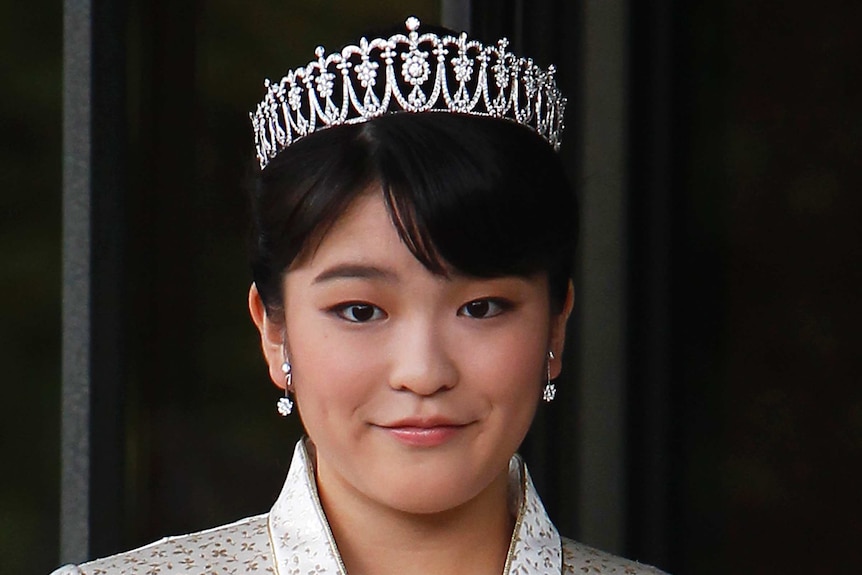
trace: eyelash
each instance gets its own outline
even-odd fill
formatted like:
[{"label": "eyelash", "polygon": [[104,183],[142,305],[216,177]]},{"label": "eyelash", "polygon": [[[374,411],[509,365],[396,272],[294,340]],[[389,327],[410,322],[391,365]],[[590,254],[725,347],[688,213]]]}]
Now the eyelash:
[{"label": "eyelash", "polygon": [[[347,322],[359,324],[386,319],[388,316],[385,311],[373,304],[365,302],[347,302],[333,307],[329,311]],[[515,305],[510,301],[498,298],[481,298],[466,303],[457,310],[457,315],[479,320],[490,319],[498,316],[512,309]],[[488,304],[489,309],[485,315],[474,316],[469,308],[478,304]],[[355,309],[370,310],[371,315],[365,319],[357,318]],[[352,317],[348,316],[349,311],[355,307]]]},{"label": "eyelash", "polygon": [[[469,302],[460,307],[457,315],[481,320],[494,318],[512,309],[515,305],[510,301],[498,298],[481,298]],[[474,316],[468,311],[469,307],[476,304],[487,304],[491,307],[493,311],[489,311],[488,314],[481,316]]]},{"label": "eyelash", "polygon": [[[372,304],[364,302],[347,302],[330,308],[330,311],[342,319],[351,323],[355,323],[359,324],[387,318],[386,313],[380,308]],[[351,308],[362,308],[371,309],[372,316],[366,319],[358,319],[355,317],[351,318],[346,315]],[[375,317],[379,315],[380,317]]]}]

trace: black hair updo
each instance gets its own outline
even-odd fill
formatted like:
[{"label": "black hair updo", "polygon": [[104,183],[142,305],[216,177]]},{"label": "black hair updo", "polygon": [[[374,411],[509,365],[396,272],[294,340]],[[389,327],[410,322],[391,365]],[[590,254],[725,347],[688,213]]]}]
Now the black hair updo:
[{"label": "black hair updo", "polygon": [[553,310],[561,310],[572,271],[577,232],[577,208],[559,156],[550,145],[533,131],[508,120],[440,112],[412,113],[403,112],[381,116],[362,123],[328,128],[305,137],[285,149],[257,174],[251,190],[252,225],[251,260],[253,279],[269,313],[282,308],[282,276],[320,243],[327,231],[357,197],[378,184],[394,225],[406,246],[429,271],[444,275],[451,270],[480,278],[547,273]]}]

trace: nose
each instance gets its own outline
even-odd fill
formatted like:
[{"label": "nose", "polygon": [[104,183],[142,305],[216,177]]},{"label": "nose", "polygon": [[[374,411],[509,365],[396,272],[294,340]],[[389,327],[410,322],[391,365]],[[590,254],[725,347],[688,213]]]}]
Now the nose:
[{"label": "nose", "polygon": [[405,325],[393,339],[391,354],[391,367],[389,383],[392,388],[401,391],[409,391],[420,396],[430,396],[452,388],[458,383],[459,371],[451,350],[452,340],[441,327],[429,321],[415,321]]}]

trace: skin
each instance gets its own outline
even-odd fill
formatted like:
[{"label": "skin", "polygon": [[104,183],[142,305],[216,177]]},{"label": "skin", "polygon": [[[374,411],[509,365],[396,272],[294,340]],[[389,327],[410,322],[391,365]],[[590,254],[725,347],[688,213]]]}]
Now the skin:
[{"label": "skin", "polygon": [[[350,575],[397,573],[501,573],[514,523],[507,506],[507,464],[529,428],[545,381],[549,350],[561,358],[565,323],[573,305],[571,286],[562,314],[551,314],[546,276],[482,279],[451,273],[447,278],[429,273],[400,240],[377,188],[361,195],[329,231],[316,251],[285,273],[283,317],[269,318],[254,285],[249,290],[250,313],[259,331],[272,382],[283,388],[286,382],[280,368],[286,354],[292,363],[293,391],[304,426],[315,447],[317,481],[322,503]],[[552,378],[562,369],[558,358],[549,362]]]}]

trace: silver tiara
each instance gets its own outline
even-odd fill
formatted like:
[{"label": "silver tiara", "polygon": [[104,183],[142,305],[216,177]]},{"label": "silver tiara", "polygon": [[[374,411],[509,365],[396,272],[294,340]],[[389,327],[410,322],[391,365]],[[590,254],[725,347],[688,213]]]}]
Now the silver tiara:
[{"label": "silver tiara", "polygon": [[462,33],[458,37],[419,32],[420,20],[412,16],[406,20],[407,35],[397,34],[387,38],[361,39],[358,46],[348,45],[339,52],[326,55],[323,46],[315,50],[316,59],[304,66],[292,70],[278,82],[265,81],[266,95],[251,115],[257,153],[262,170],[280,151],[305,136],[331,126],[360,123],[387,113],[437,111],[508,119],[533,129],[558,151],[563,129],[563,115],[566,102],[556,85],[554,66],[544,70],[535,65],[531,59],[519,58],[507,51],[508,42],[505,38],[492,45],[486,46]]}]

